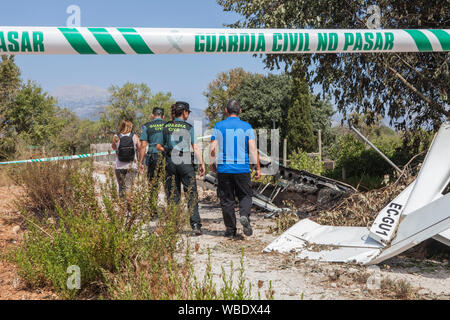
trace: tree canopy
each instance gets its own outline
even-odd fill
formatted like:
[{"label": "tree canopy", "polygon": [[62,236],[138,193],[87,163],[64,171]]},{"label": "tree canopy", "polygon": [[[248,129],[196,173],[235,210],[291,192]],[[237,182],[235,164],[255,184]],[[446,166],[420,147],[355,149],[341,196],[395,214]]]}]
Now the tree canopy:
[{"label": "tree canopy", "polygon": [[208,106],[205,111],[205,114],[208,118],[210,123],[210,127],[214,127],[215,123],[224,119],[224,109],[226,102],[237,94],[243,80],[247,77],[251,76],[251,73],[245,71],[241,68],[235,68],[225,72],[219,73],[216,79],[209,84],[207,90],[202,94],[206,96],[208,102]]},{"label": "tree canopy", "polygon": [[110,104],[100,118],[100,129],[102,136],[107,137],[116,132],[121,120],[126,119],[132,121],[136,130],[139,130],[144,123],[150,121],[153,108],[158,107],[163,108],[166,116],[170,117],[170,106],[175,102],[172,98],[170,93],[164,93],[160,92],[152,94],[151,89],[144,83],[139,84],[128,82],[121,87],[113,85],[108,89],[111,95],[110,100]]},{"label": "tree canopy", "polygon": [[[329,99],[323,100],[319,97],[312,94],[307,83],[303,82],[302,91],[295,87],[293,77],[287,73],[265,75],[246,72],[240,68],[220,73],[217,78],[210,83],[207,90],[204,94],[208,99],[209,105],[205,112],[210,121],[212,126],[218,121],[224,119],[224,108],[228,99],[235,98],[240,102],[242,109],[241,119],[248,122],[256,129],[270,129],[274,126],[280,129],[281,138],[287,137],[292,142],[288,143],[290,151],[299,148],[310,151],[315,146],[315,139],[318,129],[322,130],[322,134],[325,143],[332,142],[331,121],[334,111]],[[298,126],[307,126],[308,137],[304,142],[299,137],[291,140],[293,136],[306,134]],[[301,75],[295,74],[296,79],[301,79]],[[309,106],[304,106],[303,102],[308,102]],[[305,141],[314,141],[313,143],[309,142],[303,145]],[[291,117],[287,116],[290,111]],[[296,98],[298,103],[294,102]],[[298,94],[302,95],[301,99]]]},{"label": "tree canopy", "polygon": [[[392,124],[399,128],[416,128],[420,126],[436,129],[450,114],[448,99],[449,67],[448,63],[450,54],[446,53],[387,53],[359,54],[355,53],[298,55],[265,55],[264,62],[269,69],[280,68],[283,64],[288,71],[296,63],[302,66],[310,82],[323,86],[323,94],[332,96],[338,108],[345,115],[352,112],[365,113],[368,124],[376,121],[378,115],[390,117]],[[241,20],[228,26],[248,28],[333,28],[364,29],[370,16],[366,9],[375,2],[366,0],[360,1],[316,0],[266,0],[252,1],[230,0],[217,0],[225,11],[233,11],[243,16]],[[395,1],[380,0],[375,3],[380,7],[381,15],[380,19],[382,27],[395,29],[410,28],[448,28],[450,19],[450,10],[440,1],[433,0]]]}]

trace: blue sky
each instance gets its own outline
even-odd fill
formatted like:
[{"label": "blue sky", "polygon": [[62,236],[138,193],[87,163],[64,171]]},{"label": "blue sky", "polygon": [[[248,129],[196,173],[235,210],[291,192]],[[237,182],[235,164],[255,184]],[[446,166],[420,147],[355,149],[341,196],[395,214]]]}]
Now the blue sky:
[{"label": "blue sky", "polygon": [[[206,90],[208,83],[214,79],[218,73],[237,67],[243,67],[246,71],[267,73],[261,58],[255,58],[251,55],[242,54],[240,55],[186,55],[118,56],[71,56],[67,55],[33,56],[17,56],[16,61],[20,68],[24,80],[35,80],[47,91],[51,93],[59,87],[69,85],[88,85],[107,89],[111,85],[121,85],[128,81],[148,84],[152,91],[172,92],[174,99],[189,101],[192,107],[203,109],[207,107],[207,101],[202,92]],[[125,1],[87,0],[17,0],[13,1],[3,1],[0,12],[0,24],[4,26],[65,26],[68,15],[65,10],[71,5],[78,5],[81,9],[81,26],[128,27],[178,27],[221,28],[224,24],[234,22],[240,17],[233,13],[224,12],[215,0],[129,0]]]}]

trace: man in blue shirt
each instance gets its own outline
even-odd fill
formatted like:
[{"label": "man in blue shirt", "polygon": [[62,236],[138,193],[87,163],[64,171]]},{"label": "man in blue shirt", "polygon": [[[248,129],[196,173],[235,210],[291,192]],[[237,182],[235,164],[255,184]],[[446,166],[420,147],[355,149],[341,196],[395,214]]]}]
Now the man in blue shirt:
[{"label": "man in blue shirt", "polygon": [[211,159],[210,163],[212,172],[217,172],[218,180],[218,193],[220,200],[224,222],[226,227],[225,236],[232,238],[236,236],[236,218],[234,208],[236,196],[239,201],[239,205],[240,221],[243,227],[244,235],[251,236],[253,232],[250,223],[250,215],[252,203],[251,174],[250,176],[250,159],[256,166],[256,179],[261,178],[261,172],[255,138],[254,132],[250,124],[239,119],[239,115],[241,112],[240,104],[235,100],[228,100],[225,110],[228,119],[218,122],[215,126],[212,133],[210,151]]}]

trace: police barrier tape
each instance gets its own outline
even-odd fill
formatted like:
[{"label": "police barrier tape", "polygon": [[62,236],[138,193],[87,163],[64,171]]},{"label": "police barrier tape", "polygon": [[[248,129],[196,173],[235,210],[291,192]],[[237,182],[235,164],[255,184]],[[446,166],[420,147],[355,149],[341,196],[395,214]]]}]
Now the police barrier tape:
[{"label": "police barrier tape", "polygon": [[366,52],[441,52],[450,50],[450,29],[289,29],[202,29],[182,28],[178,29],[154,28],[80,27],[76,28],[60,27],[20,27],[0,26],[0,54],[158,54],[271,53],[276,54]]},{"label": "police barrier tape", "polygon": [[67,160],[82,159],[93,157],[105,156],[115,154],[115,151],[112,151],[108,152],[102,152],[90,154],[83,154],[68,156],[64,156],[45,158],[36,159],[20,160],[4,162],[0,162],[0,165],[14,164],[31,163],[37,163],[53,161]]}]

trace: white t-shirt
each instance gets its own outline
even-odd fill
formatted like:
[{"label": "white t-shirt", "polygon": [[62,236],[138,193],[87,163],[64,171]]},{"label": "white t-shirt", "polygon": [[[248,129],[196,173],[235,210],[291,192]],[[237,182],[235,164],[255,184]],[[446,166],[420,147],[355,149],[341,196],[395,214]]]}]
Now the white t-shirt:
[{"label": "white t-shirt", "polygon": [[[118,151],[120,143],[120,139],[116,144],[116,160],[115,169],[137,169],[137,148],[138,138],[136,134],[134,134],[133,139],[133,143],[135,152],[135,156],[133,161],[129,162],[123,162],[118,159],[117,151]],[[130,136],[131,132],[127,134],[122,134],[122,136]]]}]

